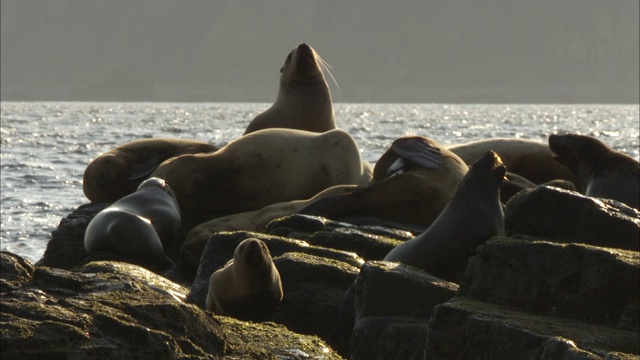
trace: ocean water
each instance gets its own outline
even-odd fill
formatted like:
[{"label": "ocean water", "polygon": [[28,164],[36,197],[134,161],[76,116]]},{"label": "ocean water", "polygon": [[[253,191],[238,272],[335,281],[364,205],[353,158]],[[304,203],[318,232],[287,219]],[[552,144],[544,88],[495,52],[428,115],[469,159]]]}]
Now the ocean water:
[{"label": "ocean water", "polygon": [[[35,262],[41,258],[52,233],[62,218],[87,201],[82,192],[82,175],[87,164],[98,155],[124,143],[141,138],[164,137],[195,139],[221,146],[240,136],[251,119],[271,105],[266,103],[70,103],[48,102],[1,102],[1,161],[1,227],[0,236],[1,248],[21,255]],[[351,134],[359,145],[364,159],[374,163],[396,138],[407,135],[423,135],[445,144],[454,144],[495,137],[509,137],[546,141],[549,133],[576,133],[595,136],[610,146],[639,159],[639,105],[513,105],[457,104],[334,104],[337,125]]]}]

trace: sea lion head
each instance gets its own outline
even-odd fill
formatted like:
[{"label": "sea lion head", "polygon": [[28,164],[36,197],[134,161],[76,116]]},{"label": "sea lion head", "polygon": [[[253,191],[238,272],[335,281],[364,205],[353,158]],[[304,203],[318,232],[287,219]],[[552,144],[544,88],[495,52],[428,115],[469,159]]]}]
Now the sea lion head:
[{"label": "sea lion head", "polygon": [[160,178],[156,177],[152,177],[147,179],[141,183],[138,187],[136,191],[146,190],[153,189],[159,190],[169,195],[177,204],[177,199],[175,193],[166,181]]},{"label": "sea lion head", "polygon": [[462,180],[458,188],[463,187],[463,184],[473,182],[473,184],[477,184],[491,188],[499,189],[506,175],[507,169],[499,155],[493,151],[489,150],[484,156],[479,159],[470,167],[469,171]]},{"label": "sea lion head", "polygon": [[607,146],[595,138],[583,135],[573,134],[557,135],[553,134],[549,136],[548,142],[550,149],[553,153],[554,159],[571,170],[574,174],[578,173],[580,163],[592,164],[602,157],[606,153],[610,151]]},{"label": "sea lion head", "polygon": [[240,243],[236,248],[234,254],[234,263],[239,263],[248,264],[253,269],[263,269],[267,267],[271,267],[272,261],[270,251],[264,242],[255,238],[247,238]]},{"label": "sea lion head", "polygon": [[303,43],[291,50],[286,58],[284,63],[280,70],[281,76],[280,78],[282,83],[288,83],[292,82],[304,84],[306,83],[314,85],[322,82],[328,88],[323,72],[323,68],[329,74],[335,83],[335,79],[329,70],[330,66],[326,63],[312,47],[305,43]]},{"label": "sea lion head", "polygon": [[116,184],[132,184],[127,178],[130,169],[127,163],[114,155],[108,154],[99,157],[93,160],[87,167],[83,175],[83,190],[87,198],[93,202],[113,202],[131,193],[135,190],[135,184],[124,188],[113,185]]}]

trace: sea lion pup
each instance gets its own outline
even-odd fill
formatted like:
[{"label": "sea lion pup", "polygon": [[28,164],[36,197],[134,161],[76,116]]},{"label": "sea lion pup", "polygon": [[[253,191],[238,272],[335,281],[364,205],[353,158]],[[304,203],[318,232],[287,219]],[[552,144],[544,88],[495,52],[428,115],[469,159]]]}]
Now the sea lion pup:
[{"label": "sea lion pup", "polygon": [[327,83],[322,72],[322,68],[327,66],[314,49],[308,45],[303,43],[289,53],[280,71],[280,81],[278,94],[275,102],[270,108],[255,117],[249,124],[244,134],[248,134],[261,129],[270,128],[289,128],[317,132],[324,132],[336,128],[331,94]]},{"label": "sea lion pup", "polygon": [[172,157],[184,154],[201,153],[216,151],[217,147],[208,143],[192,140],[161,138],[136,140],[117,147],[99,156],[88,165],[83,176],[83,192],[88,199],[93,202],[104,202],[111,203],[135,191],[142,181],[148,178],[151,173],[163,162]]},{"label": "sea lion pup", "polygon": [[156,178],[150,178],[141,183],[136,192],[122,198],[98,213],[90,222],[85,232],[84,241],[85,250],[89,253],[101,252],[113,254],[115,259],[127,261],[144,267],[156,272],[165,270],[174,265],[172,261],[165,255],[164,248],[174,237],[181,223],[181,216],[177,201],[173,192],[169,186],[164,180]]},{"label": "sea lion pup", "polygon": [[551,151],[546,143],[532,140],[509,138],[495,138],[482,140],[461,144],[447,146],[448,149],[455,153],[469,165],[474,163],[488,151],[491,150],[497,153],[511,173],[517,174],[536,184],[541,184],[560,179],[564,180],[575,181],[575,177],[568,168],[554,160]]},{"label": "sea lion pup", "polygon": [[630,156],[622,152],[614,150],[595,138],[588,136],[572,134],[564,135],[549,135],[549,145],[554,154],[555,160],[571,169],[576,178],[576,184],[578,191],[588,196],[612,199],[640,210],[640,163]]},{"label": "sea lion pup", "polygon": [[264,232],[267,225],[271,220],[293,214],[318,199],[328,196],[347,192],[358,186],[356,185],[337,185],[322,191],[311,198],[306,200],[296,200],[267,205],[259,210],[233,214],[213,219],[203,223],[193,228],[187,235],[180,249],[180,254],[183,266],[192,272],[196,272],[207,242],[212,234],[223,231],[237,231]]},{"label": "sea lion pup", "polygon": [[306,199],[331,186],[343,184],[356,184],[360,181],[363,171],[359,150],[353,138],[347,133],[339,129],[318,133],[292,129],[272,128],[257,131],[234,140],[216,152],[207,154],[182,155],[165,161],[152,175],[167,180],[175,192],[182,210],[200,213],[235,213],[256,210],[270,204],[291,200]]},{"label": "sea lion pup", "polygon": [[211,275],[206,300],[206,309],[220,315],[233,317],[241,320],[259,322],[272,320],[273,316],[283,297],[282,285],[279,273],[272,260],[271,254],[264,242],[255,238],[249,238],[242,241],[236,248],[233,259],[228,262],[224,267],[216,271]]},{"label": "sea lion pup", "polygon": [[353,216],[367,216],[416,225],[430,225],[445,207],[453,195],[459,183],[468,169],[467,165],[456,155],[434,140],[419,136],[407,136],[395,140],[392,145],[380,158],[375,166],[371,185],[364,188],[356,188],[346,194],[325,197],[300,210],[299,213],[338,219]]}]

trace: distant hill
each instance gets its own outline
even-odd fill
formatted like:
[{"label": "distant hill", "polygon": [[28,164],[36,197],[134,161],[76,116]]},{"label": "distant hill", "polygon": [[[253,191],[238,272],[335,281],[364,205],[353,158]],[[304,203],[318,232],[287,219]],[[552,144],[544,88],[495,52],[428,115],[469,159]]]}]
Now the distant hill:
[{"label": "distant hill", "polygon": [[101,1],[61,0],[1,0],[1,100],[174,101],[273,101],[277,93],[279,69],[287,53],[302,41],[311,44],[330,65],[340,88],[331,85],[335,102],[456,102],[639,103],[639,2],[626,0],[551,0],[529,1],[507,0],[358,0],[290,1],[282,0],[191,1],[123,0]]}]

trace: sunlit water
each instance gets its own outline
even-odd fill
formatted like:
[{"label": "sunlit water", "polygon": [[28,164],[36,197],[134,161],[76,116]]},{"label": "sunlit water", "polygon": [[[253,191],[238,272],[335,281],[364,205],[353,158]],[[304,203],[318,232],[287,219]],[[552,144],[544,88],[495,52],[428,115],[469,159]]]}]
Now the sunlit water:
[{"label": "sunlit water", "polygon": [[[220,146],[240,136],[251,119],[270,105],[265,103],[37,103],[2,102],[1,107],[1,248],[21,255],[35,262],[42,256],[51,232],[64,217],[80,205],[88,202],[82,192],[82,175],[87,164],[98,155],[119,145],[139,138],[168,137],[202,140]],[[612,147],[639,158],[639,105],[477,105],[415,104],[335,104],[336,120],[339,127],[349,132],[356,140],[361,149],[363,158],[374,163],[394,139],[406,135],[424,135],[445,144],[460,143],[492,137],[513,137],[546,141],[549,134],[571,132],[595,136]]]}]

